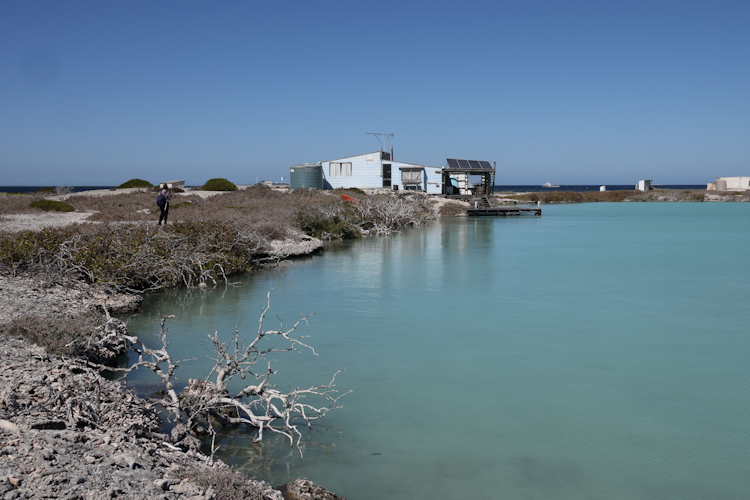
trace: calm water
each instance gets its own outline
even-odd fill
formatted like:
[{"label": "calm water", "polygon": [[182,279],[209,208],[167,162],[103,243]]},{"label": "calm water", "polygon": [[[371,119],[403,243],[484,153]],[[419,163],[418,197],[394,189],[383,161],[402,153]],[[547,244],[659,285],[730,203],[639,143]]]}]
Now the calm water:
[{"label": "calm water", "polygon": [[145,305],[150,311],[130,318],[130,332],[141,335],[158,330],[157,314],[177,314],[170,327],[171,348],[179,358],[199,357],[184,364],[182,379],[201,377],[210,365],[202,346],[215,327],[228,337],[236,325],[249,336],[255,329],[267,290],[273,288],[271,309],[289,325],[302,314],[317,312],[303,331],[320,354],[281,354],[276,357],[280,386],[325,382],[336,369],[347,368],[338,381],[341,389],[353,391],[310,437],[302,460],[279,440],[267,440],[258,449],[266,460],[261,467],[248,440],[236,431],[222,437],[220,456],[277,485],[302,475],[350,499],[506,498],[511,499],[747,498],[750,493],[750,327],[750,204],[601,203],[545,207],[542,218],[467,218],[447,220],[387,238],[366,239],[283,268],[242,276],[243,286],[203,294],[183,292],[151,295]]}]

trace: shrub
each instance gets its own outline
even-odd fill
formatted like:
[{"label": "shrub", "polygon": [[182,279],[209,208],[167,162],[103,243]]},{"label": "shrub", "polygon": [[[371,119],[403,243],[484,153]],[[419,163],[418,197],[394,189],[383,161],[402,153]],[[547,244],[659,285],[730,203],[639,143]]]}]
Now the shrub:
[{"label": "shrub", "polygon": [[361,236],[361,232],[353,225],[353,213],[348,213],[343,210],[331,211],[333,210],[324,210],[318,207],[309,207],[304,209],[300,209],[294,216],[294,223],[301,231],[313,237],[325,240],[334,239],[352,239]]},{"label": "shrub", "polygon": [[92,312],[87,312],[72,318],[43,318],[28,316],[15,319],[0,328],[6,336],[20,336],[33,343],[43,347],[51,353],[66,356],[81,356],[85,354],[87,341],[95,332],[97,327],[105,322],[102,316]]},{"label": "shrub", "polygon": [[49,200],[38,200],[29,204],[30,207],[40,209],[46,211],[71,212],[75,210],[74,207],[64,202]]},{"label": "shrub", "polygon": [[125,291],[151,290],[184,285],[189,287],[216,280],[223,274],[251,270],[254,256],[260,253],[262,242],[254,235],[241,233],[234,224],[215,221],[174,223],[164,226],[107,225],[86,227],[72,226],[17,233],[5,233],[0,240],[0,260],[5,268],[17,270],[44,269],[57,272],[72,271],[87,282],[101,284]]},{"label": "shrub", "polygon": [[218,467],[210,469],[202,469],[184,470],[179,474],[182,479],[187,479],[197,484],[202,488],[207,490],[210,486],[214,491],[216,496],[216,500],[261,500],[266,497],[262,494],[261,488],[253,486],[251,482],[239,472],[228,468],[221,468]]},{"label": "shrub", "polygon": [[442,216],[460,216],[466,214],[466,208],[458,203],[448,202],[441,206],[438,213]]},{"label": "shrub", "polygon": [[55,188],[47,186],[45,187],[43,187],[38,190],[37,193],[42,194],[56,194]]},{"label": "shrub", "polygon": [[237,190],[237,186],[233,183],[223,178],[215,178],[209,180],[203,185],[202,189],[206,191],[233,191]]},{"label": "shrub", "polygon": [[366,196],[366,193],[362,189],[356,188],[337,188],[330,191],[336,195],[342,195],[342,194],[351,196],[353,194],[357,194],[362,196]]},{"label": "shrub", "polygon": [[701,202],[705,201],[705,197],[703,194],[690,191],[682,191],[677,197],[678,201],[695,202]]},{"label": "shrub", "polygon": [[149,182],[141,179],[135,178],[124,183],[117,187],[117,189],[132,188],[151,188],[155,186]]}]

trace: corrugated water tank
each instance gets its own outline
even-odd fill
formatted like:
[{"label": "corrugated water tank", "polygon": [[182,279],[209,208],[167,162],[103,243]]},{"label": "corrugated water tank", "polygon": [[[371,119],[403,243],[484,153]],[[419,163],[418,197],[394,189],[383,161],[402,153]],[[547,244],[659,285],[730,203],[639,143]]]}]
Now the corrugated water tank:
[{"label": "corrugated water tank", "polygon": [[323,168],[321,164],[312,164],[306,163],[290,167],[290,183],[291,189],[306,188],[323,189]]}]

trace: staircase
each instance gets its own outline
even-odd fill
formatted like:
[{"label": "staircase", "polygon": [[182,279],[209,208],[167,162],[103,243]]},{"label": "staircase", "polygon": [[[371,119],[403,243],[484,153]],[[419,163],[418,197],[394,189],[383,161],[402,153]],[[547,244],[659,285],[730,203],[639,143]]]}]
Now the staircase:
[{"label": "staircase", "polygon": [[487,195],[480,197],[476,197],[472,200],[471,204],[473,208],[484,209],[488,208],[492,208],[492,203]]}]

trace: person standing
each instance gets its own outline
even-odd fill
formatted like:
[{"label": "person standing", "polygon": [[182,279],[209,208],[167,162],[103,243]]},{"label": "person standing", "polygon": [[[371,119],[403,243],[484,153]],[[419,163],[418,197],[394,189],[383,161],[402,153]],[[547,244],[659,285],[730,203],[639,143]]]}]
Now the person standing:
[{"label": "person standing", "polygon": [[169,204],[172,195],[166,183],[161,185],[162,188],[157,199],[157,204],[161,211],[159,220],[158,225],[161,225],[163,220],[166,226],[168,216]]}]

